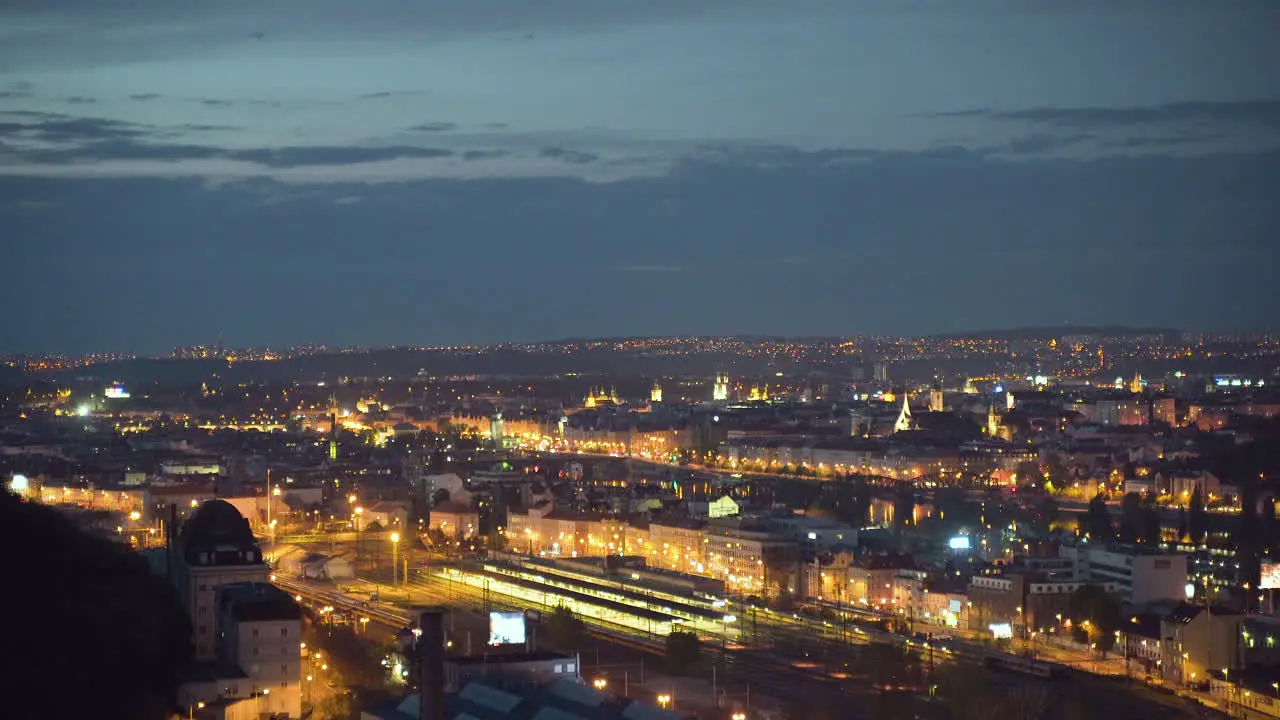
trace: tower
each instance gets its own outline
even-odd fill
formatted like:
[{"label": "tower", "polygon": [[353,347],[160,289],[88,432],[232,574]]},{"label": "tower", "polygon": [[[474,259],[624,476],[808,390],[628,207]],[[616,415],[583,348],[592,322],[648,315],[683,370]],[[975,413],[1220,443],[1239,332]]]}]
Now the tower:
[{"label": "tower", "polygon": [[944,394],[941,386],[935,385],[930,394],[929,410],[936,413],[944,411]]},{"label": "tower", "polygon": [[895,424],[894,429],[894,433],[908,431],[914,429],[915,427],[909,404],[909,399],[906,393],[904,392],[902,408]]},{"label": "tower", "polygon": [[650,403],[661,403],[663,400],[663,391],[661,386],[656,378],[650,392]]},{"label": "tower", "polygon": [[337,460],[338,440],[338,405],[336,399],[336,395],[331,394],[330,401],[330,431],[329,454],[329,460]]},{"label": "tower", "polygon": [[713,387],[712,400],[718,402],[728,401],[729,397],[729,378],[727,374],[723,373],[716,373]]},{"label": "tower", "polygon": [[987,432],[990,437],[998,437],[1000,433],[1000,418],[995,409],[995,403],[989,404],[989,412],[987,418]]},{"label": "tower", "polygon": [[1142,375],[1136,371],[1130,383],[1129,389],[1131,393],[1140,394],[1143,392],[1143,380]]}]

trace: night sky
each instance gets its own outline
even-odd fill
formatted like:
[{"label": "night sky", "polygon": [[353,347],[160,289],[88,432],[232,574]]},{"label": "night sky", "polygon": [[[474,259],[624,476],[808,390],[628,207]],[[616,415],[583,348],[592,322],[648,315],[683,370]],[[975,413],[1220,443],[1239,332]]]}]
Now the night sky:
[{"label": "night sky", "polygon": [[1274,328],[1280,300],[1280,3],[1268,1],[960,0],[431,0],[214,0],[7,0],[0,4],[0,290],[0,351],[161,351],[223,337],[227,345],[467,343],[609,335],[927,333],[1032,325],[1108,323],[1230,330]]}]

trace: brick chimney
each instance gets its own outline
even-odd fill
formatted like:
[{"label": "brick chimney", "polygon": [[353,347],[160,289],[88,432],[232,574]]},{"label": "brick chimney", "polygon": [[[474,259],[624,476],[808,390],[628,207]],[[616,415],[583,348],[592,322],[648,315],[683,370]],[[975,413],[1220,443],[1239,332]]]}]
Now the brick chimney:
[{"label": "brick chimney", "polygon": [[419,627],[422,633],[418,638],[416,647],[419,666],[420,687],[419,692],[420,697],[419,714],[420,720],[445,720],[444,699],[444,636],[442,616],[441,612],[425,612],[420,615]]}]

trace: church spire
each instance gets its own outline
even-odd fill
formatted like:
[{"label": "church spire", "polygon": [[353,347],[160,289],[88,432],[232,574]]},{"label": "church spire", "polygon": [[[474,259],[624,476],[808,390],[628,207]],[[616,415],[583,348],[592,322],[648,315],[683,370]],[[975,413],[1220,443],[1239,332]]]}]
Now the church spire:
[{"label": "church spire", "polygon": [[894,432],[901,432],[911,430],[915,427],[909,404],[909,396],[904,391],[903,400],[903,405],[895,425]]}]

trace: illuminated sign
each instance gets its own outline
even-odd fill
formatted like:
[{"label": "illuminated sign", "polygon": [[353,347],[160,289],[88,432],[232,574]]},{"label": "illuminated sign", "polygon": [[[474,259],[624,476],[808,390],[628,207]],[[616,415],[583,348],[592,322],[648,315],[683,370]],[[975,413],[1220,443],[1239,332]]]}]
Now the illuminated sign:
[{"label": "illuminated sign", "polygon": [[949,547],[953,550],[967,550],[971,548],[971,544],[969,536],[956,536],[949,539]]},{"label": "illuminated sign", "polygon": [[1260,581],[1259,589],[1280,589],[1280,562],[1269,562],[1261,564]]},{"label": "illuminated sign", "polygon": [[524,644],[526,640],[526,627],[524,613],[516,612],[490,612],[490,635],[488,644],[492,646],[515,645]]},{"label": "illuminated sign", "polygon": [[994,638],[999,639],[1008,639],[1013,637],[1011,623],[993,623],[989,625],[989,629],[992,633]]},{"label": "illuminated sign", "polygon": [[117,383],[105,389],[104,393],[105,397],[112,399],[125,399],[130,397],[130,395],[122,384]]}]

